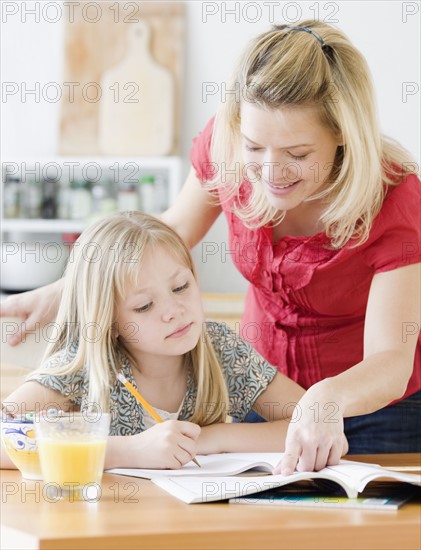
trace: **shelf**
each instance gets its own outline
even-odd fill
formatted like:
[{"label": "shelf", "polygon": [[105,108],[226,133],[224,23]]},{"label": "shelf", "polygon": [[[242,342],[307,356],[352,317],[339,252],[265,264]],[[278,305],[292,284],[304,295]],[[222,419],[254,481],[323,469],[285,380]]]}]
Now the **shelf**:
[{"label": "shelf", "polygon": [[50,220],[44,219],[2,219],[0,223],[0,228],[1,232],[17,232],[40,233],[81,233],[87,225],[87,222],[82,220],[62,220],[54,219]]},{"label": "shelf", "polygon": [[[164,180],[166,187],[166,205],[159,205],[159,211],[166,208],[173,203],[181,187],[182,168],[183,164],[182,158],[177,156],[155,157],[60,157],[33,159],[9,159],[1,163],[3,174],[2,180],[5,181],[6,174],[20,178],[24,181],[26,177],[41,181],[52,168],[55,177],[69,181],[75,178],[89,179],[89,174],[93,179],[95,175],[90,174],[89,170],[97,168],[96,176],[112,177],[116,183],[135,180],[144,173],[149,171],[157,173],[164,171]],[[0,232],[51,233],[80,233],[95,219],[80,220],[4,218],[0,222]]]}]

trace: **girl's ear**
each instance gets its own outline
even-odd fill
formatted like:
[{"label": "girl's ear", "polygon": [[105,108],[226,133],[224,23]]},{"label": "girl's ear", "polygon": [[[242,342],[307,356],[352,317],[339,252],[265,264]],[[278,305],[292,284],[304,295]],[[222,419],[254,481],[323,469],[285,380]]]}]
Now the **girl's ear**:
[{"label": "girl's ear", "polygon": [[116,340],[119,336],[118,325],[118,322],[114,321],[113,320],[112,327],[112,335]]}]

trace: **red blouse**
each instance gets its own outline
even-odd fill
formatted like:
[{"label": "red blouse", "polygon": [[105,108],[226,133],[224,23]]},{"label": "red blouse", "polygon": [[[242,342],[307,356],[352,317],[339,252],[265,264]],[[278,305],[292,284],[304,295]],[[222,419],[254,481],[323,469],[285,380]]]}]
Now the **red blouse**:
[{"label": "red blouse", "polygon": [[[241,326],[241,336],[252,344],[255,349],[280,371],[306,388],[323,379],[343,372],[363,359],[364,324],[370,286],[375,274],[421,261],[421,212],[420,208],[421,190],[420,182],[416,176],[410,175],[397,186],[390,188],[380,212],[373,222],[369,240],[354,249],[347,245],[339,250],[326,249],[329,239],[323,232],[312,236],[299,236],[283,237],[274,245],[271,228],[248,229],[230,210],[230,202],[221,204],[228,222],[230,254],[236,267],[251,284],[248,289]],[[210,146],[213,124],[212,118],[200,135],[194,140],[191,155],[192,164],[200,181],[205,182],[209,176]],[[413,372],[404,398],[421,389],[421,334],[418,340]],[[247,197],[250,184],[244,179],[239,190],[241,198]],[[403,328],[403,338],[419,328],[409,324]]]}]

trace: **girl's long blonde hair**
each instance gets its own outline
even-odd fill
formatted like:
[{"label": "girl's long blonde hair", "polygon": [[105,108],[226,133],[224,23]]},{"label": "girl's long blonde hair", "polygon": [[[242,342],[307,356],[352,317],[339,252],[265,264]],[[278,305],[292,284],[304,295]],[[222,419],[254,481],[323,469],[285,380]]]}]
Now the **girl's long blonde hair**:
[{"label": "girl's long blonde hair", "polygon": [[[223,187],[226,200],[237,196],[245,171],[242,160],[240,130],[242,101],[251,102],[264,109],[275,109],[283,107],[317,106],[322,123],[343,140],[344,146],[338,147],[334,165],[323,189],[310,199],[322,199],[327,204],[321,219],[334,248],[342,247],[351,238],[355,239],[354,245],[364,242],[368,237],[373,220],[382,206],[387,186],[398,184],[405,175],[417,172],[416,164],[399,144],[381,135],[377,118],[373,87],[368,66],[363,56],[341,31],[323,22],[308,20],[295,25],[310,29],[319,35],[325,46],[311,33],[294,30],[285,25],[277,26],[253,39],[244,53],[226,89],[239,93],[229,93],[217,111],[211,146],[211,158],[216,167],[208,183],[210,188],[221,188],[221,174],[224,173],[226,183]],[[233,209],[246,226],[258,228],[269,223],[276,224],[281,222],[285,215],[269,204],[258,176],[252,183],[251,196],[245,205],[235,201]]]},{"label": "girl's long blonde hair", "polygon": [[[152,247],[163,246],[198,278],[190,252],[180,237],[168,226],[156,218],[137,212],[125,212],[102,219],[86,229],[76,242],[66,269],[64,289],[56,321],[58,336],[47,348],[44,361],[61,350],[68,350],[77,343],[77,352],[71,363],[38,370],[54,375],[65,375],[86,368],[89,379],[88,403],[99,404],[102,410],[109,411],[110,388],[123,353],[134,361],[115,334],[113,327],[117,300],[124,295],[127,284],[138,282],[139,270],[145,251]],[[185,368],[192,368],[197,391],[195,410],[191,421],[205,425],[225,420],[228,409],[228,395],[222,371],[205,328],[195,348],[185,356]]]}]

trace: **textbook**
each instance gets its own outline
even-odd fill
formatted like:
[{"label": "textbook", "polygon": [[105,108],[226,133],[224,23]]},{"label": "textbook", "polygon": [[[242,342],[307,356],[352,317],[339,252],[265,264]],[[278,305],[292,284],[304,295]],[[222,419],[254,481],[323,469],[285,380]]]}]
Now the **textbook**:
[{"label": "textbook", "polygon": [[321,480],[333,482],[344,490],[348,498],[356,498],[371,481],[379,479],[391,479],[421,486],[421,476],[389,470],[377,465],[345,460],[341,460],[337,466],[329,466],[317,472],[296,472],[289,476],[271,475],[272,471],[282,458],[282,453],[223,453],[196,457],[200,464],[200,468],[191,461],[178,470],[113,469],[106,471],[110,473],[151,479],[155,484],[186,503],[197,503],[224,500],[257,493],[305,480]]},{"label": "textbook", "polygon": [[277,488],[246,496],[241,496],[229,499],[230,504],[243,504],[262,506],[268,506],[325,508],[329,509],[336,508],[367,509],[372,510],[395,511],[415,496],[421,494],[419,488],[399,483],[386,483],[378,482],[368,487],[363,491],[363,495],[356,498],[349,498],[344,495],[344,491],[337,486],[328,488],[313,481],[294,483],[285,487]]}]

